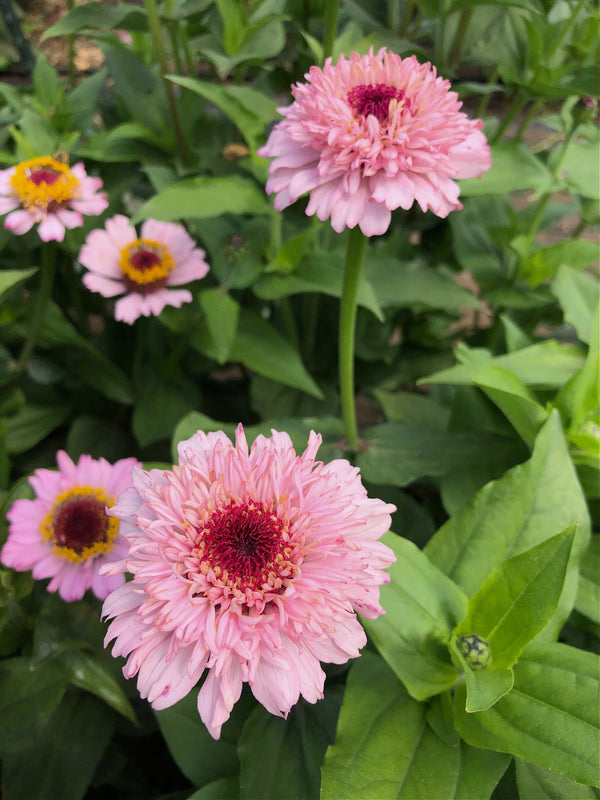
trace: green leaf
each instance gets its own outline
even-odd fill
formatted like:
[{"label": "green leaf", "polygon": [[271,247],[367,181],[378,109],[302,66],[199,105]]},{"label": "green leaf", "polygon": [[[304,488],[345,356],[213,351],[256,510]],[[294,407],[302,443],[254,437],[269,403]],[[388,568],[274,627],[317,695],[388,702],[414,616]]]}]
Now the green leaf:
[{"label": "green leaf", "polygon": [[338,724],[335,744],[328,749],[322,771],[322,800],[362,800],[369,798],[380,800],[428,800],[442,797],[446,800],[487,800],[508,764],[510,758],[500,753],[486,753],[459,742],[452,746],[445,743],[428,725],[425,716],[425,705],[416,701],[407,694],[394,674],[382,660],[367,651],[351,668]]},{"label": "green leaf", "polygon": [[597,795],[592,788],[572,780],[548,768],[541,767],[530,763],[520,758],[515,758],[516,778],[520,798],[534,798],[538,800],[597,800]]},{"label": "green leaf", "polygon": [[98,658],[91,653],[77,648],[66,648],[61,654],[61,660],[71,671],[71,684],[93,694],[112,708],[137,725],[137,719],[134,710],[118,682]]},{"label": "green leaf", "polygon": [[563,265],[559,270],[551,286],[551,290],[563,310],[565,321],[572,324],[577,332],[578,338],[585,343],[590,344],[593,331],[595,316],[598,312],[598,303],[600,299],[600,281],[587,272],[580,272]]},{"label": "green leaf", "polygon": [[406,392],[392,393],[382,390],[374,390],[373,394],[381,405],[387,419],[391,421],[402,421],[411,423],[418,427],[428,427],[446,431],[450,417],[450,409],[441,405],[431,397],[421,393],[412,393]]},{"label": "green leaf", "polygon": [[591,538],[588,548],[581,561],[579,581],[575,607],[580,612],[600,626],[600,535],[594,534]]},{"label": "green leaf", "polygon": [[196,406],[196,399],[191,391],[184,387],[160,379],[156,374],[146,374],[143,385],[139,389],[139,396],[134,409],[132,424],[132,430],[139,444],[143,447],[158,441],[169,439],[176,424]]},{"label": "green leaf", "polygon": [[70,411],[69,406],[63,404],[55,406],[44,406],[29,404],[20,409],[16,414],[8,419],[5,439],[7,451],[11,454],[16,454],[28,451],[60,425],[68,418]]},{"label": "green leaf", "polygon": [[[108,75],[108,70],[102,68],[77,84],[68,97],[69,107],[73,115],[74,128],[84,133],[92,126],[94,117],[98,112],[100,97]],[[78,6],[75,8],[82,8],[85,6]]]},{"label": "green leaf", "polygon": [[[595,242],[584,239],[570,239],[545,247],[540,247],[524,257],[520,266],[520,270],[531,286],[535,286],[555,276],[558,270],[564,264],[573,269],[580,270],[595,263],[598,257],[598,247]],[[532,245],[530,238],[524,237],[528,252]]]},{"label": "green leaf", "polygon": [[70,679],[70,671],[55,659],[49,658],[35,662],[25,657],[18,657],[0,662],[0,715],[3,723],[0,727],[0,751],[4,754],[22,750],[45,726],[62,698]]},{"label": "green leaf", "polygon": [[528,147],[520,143],[502,143],[491,146],[492,165],[490,170],[486,172],[479,178],[473,178],[461,181],[460,186],[461,196],[465,197],[489,194],[505,194],[526,189],[534,189],[541,190],[548,189],[552,182],[552,175],[542,161],[535,156]]},{"label": "green leaf", "polygon": [[37,267],[33,267],[26,269],[13,270],[11,269],[0,269],[0,298],[14,286],[20,282],[27,279],[37,272]]},{"label": "green leaf", "polygon": [[267,321],[256,313],[241,309],[237,334],[231,352],[231,360],[240,362],[260,374],[279,382],[299,389],[322,400],[322,392],[306,370],[296,349]]},{"label": "green leaf", "polygon": [[404,486],[423,476],[442,476],[455,468],[458,462],[463,466],[480,466],[482,462],[493,462],[502,459],[515,449],[514,442],[504,437],[482,432],[445,431],[432,428],[417,427],[407,422],[390,422],[367,429],[363,434],[366,447],[357,457],[356,464],[369,482]]},{"label": "green leaf", "polygon": [[490,710],[468,714],[465,710],[465,688],[460,686],[455,695],[455,718],[458,731],[465,740],[474,746],[512,753],[540,766],[545,767],[580,783],[597,786],[600,781],[600,735],[598,715],[598,674],[600,663],[597,655],[561,644],[535,644],[526,647],[514,669],[515,682],[513,690],[503,697]]},{"label": "green leaf", "polygon": [[143,205],[133,218],[134,223],[149,218],[166,221],[176,221],[184,218],[199,219],[216,217],[226,213],[239,214],[258,214],[271,212],[264,195],[252,181],[238,176],[226,177],[199,177],[187,180],[168,186]]},{"label": "green leaf", "polygon": [[476,670],[472,668],[466,657],[461,651],[457,640],[454,636],[449,648],[457,664],[461,667],[465,677],[466,693],[465,708],[468,713],[487,710],[512,689],[514,684],[514,674],[512,668],[498,669],[489,668]]},{"label": "green leaf", "polygon": [[222,86],[212,83],[196,79],[172,75],[167,76],[172,82],[196,93],[218,106],[237,127],[252,150],[256,150],[258,142],[263,136],[267,125],[277,117],[277,104],[269,97],[255,89],[245,86]]},{"label": "green leaf", "polygon": [[569,345],[560,345],[556,340],[548,340],[505,355],[494,357],[487,351],[481,351],[481,357],[435,373],[419,379],[418,384],[438,383],[443,384],[463,385],[473,383],[475,373],[483,366],[497,366],[514,373],[523,384],[544,389],[561,387],[583,364],[583,356],[579,348]]},{"label": "green leaf", "polygon": [[36,59],[35,67],[33,71],[33,79],[36,99],[43,109],[52,113],[64,94],[64,91],[57,72],[49,63],[43,53],[38,53]]},{"label": "green leaf", "polygon": [[80,32],[84,30],[112,30],[120,28],[143,30],[147,28],[146,17],[143,11],[138,7],[132,4],[120,3],[115,6],[108,6],[103,2],[96,2],[90,1],[83,5],[74,7],[57,22],[46,30],[42,36],[41,42],[53,37],[68,35]]},{"label": "green leaf", "polygon": [[362,623],[383,657],[402,681],[411,695],[420,701],[452,687],[459,676],[450,660],[447,648],[452,629],[466,614],[467,598],[413,543],[390,532],[384,535],[382,541],[394,551],[397,561],[389,567],[390,582],[381,588],[381,603],[387,613],[374,620],[363,619]]},{"label": "green leaf", "polygon": [[67,694],[50,719],[47,725],[28,745],[24,751],[7,757],[3,766],[3,797],[7,800],[54,800],[61,798],[72,800],[82,800],[92,781],[99,763],[110,741],[114,726],[113,719],[109,711],[94,697],[74,691]]},{"label": "green leaf", "polygon": [[[327,687],[324,698],[313,705],[301,699],[292,710],[287,719],[272,715],[258,704],[245,723],[238,745],[240,765],[240,800],[252,800],[263,797],[272,800],[319,800],[320,770],[328,745],[334,740],[337,719],[342,699],[342,689],[338,686]],[[264,758],[264,752],[269,753],[269,759]]]},{"label": "green leaf", "polygon": [[502,562],[488,576],[481,587],[470,600],[467,615],[457,626],[454,631],[456,637],[473,634],[484,638],[489,644],[492,658],[490,669],[506,669],[514,665],[524,647],[542,630],[552,617],[561,594],[576,528],[574,524],[566,530],[517,555]]},{"label": "green leaf", "polygon": [[598,165],[600,161],[600,142],[572,142],[569,147],[565,156],[561,163],[558,177],[565,181],[568,187],[572,192],[580,194],[587,198],[600,200],[600,182],[598,178]]},{"label": "green leaf", "polygon": [[564,586],[555,616],[545,635],[557,632],[571,610],[576,592],[578,574],[577,565],[589,539],[589,520],[587,506],[568,452],[557,412],[553,412],[538,435],[532,457],[529,461],[510,470],[499,480],[489,483],[467,504],[445,523],[426,546],[425,551],[431,560],[451,578],[470,597],[476,592],[491,571],[506,558],[525,552],[575,523],[579,526],[574,541]]},{"label": "green leaf", "polygon": [[232,777],[221,778],[207,784],[185,799],[187,800],[230,800],[239,796],[239,780],[238,776],[230,776]]},{"label": "green leaf", "polygon": [[526,386],[516,375],[505,368],[495,365],[491,365],[477,370],[472,377],[474,383],[481,388],[500,409],[515,428],[527,445],[532,446],[540,429],[548,417],[548,413],[536,400]]},{"label": "green leaf", "polygon": [[220,739],[214,741],[199,716],[197,705],[197,692],[193,691],[173,706],[155,713],[160,729],[171,754],[184,775],[196,786],[204,786],[220,779],[238,776],[239,764],[236,745],[243,724],[252,706],[248,697],[244,695],[235,705],[230,718],[223,726]]},{"label": "green leaf", "polygon": [[239,304],[226,292],[221,289],[205,289],[198,296],[199,303],[205,315],[212,348],[206,352],[219,363],[223,364],[227,361],[236,336],[240,309]]}]

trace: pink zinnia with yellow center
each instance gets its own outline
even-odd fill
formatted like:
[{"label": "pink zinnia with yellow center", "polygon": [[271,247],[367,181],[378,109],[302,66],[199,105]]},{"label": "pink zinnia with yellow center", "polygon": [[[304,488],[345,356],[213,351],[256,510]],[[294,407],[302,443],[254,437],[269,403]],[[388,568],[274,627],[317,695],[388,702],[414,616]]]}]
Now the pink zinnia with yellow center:
[{"label": "pink zinnia with yellow center", "polygon": [[65,229],[80,227],[83,223],[83,215],[99,215],[109,206],[106,194],[99,191],[103,184],[101,178],[88,177],[82,163],[77,163],[71,168],[61,159],[46,156],[22,162],[14,167],[0,171],[0,214],[8,213],[3,226],[17,235],[27,233],[37,222],[39,237],[46,242],[52,240],[60,241],[64,239]]},{"label": "pink zinnia with yellow center", "polygon": [[193,299],[190,290],[172,288],[204,277],[210,269],[204,258],[205,251],[197,247],[183,226],[173,223],[147,220],[143,223],[140,238],[127,217],[117,215],[106,222],[105,230],[95,229],[88,236],[79,256],[79,261],[89,270],[82,279],[86,287],[107,297],[123,296],[115,303],[115,319],[131,324],[141,316],[157,315],[168,305],[177,307]]},{"label": "pink zinnia with yellow center", "polygon": [[249,451],[242,426],[238,426],[235,446],[222,432],[196,435],[179,445],[179,464],[170,471],[134,469],[134,485],[109,512],[121,520],[121,534],[129,541],[129,555],[120,562],[104,568],[108,574],[132,573],[134,579],[113,592],[105,601],[102,615],[113,618],[105,642],[115,641],[112,655],[129,657],[123,672],[128,678],[138,674],[138,690],[158,710],[172,705],[190,692],[208,669],[198,695],[198,712],[213,737],[218,738],[245,681],[255,696],[272,714],[285,716],[301,695],[312,704],[323,696],[324,674],[319,661],[342,663],[357,656],[367,640],[355,612],[372,619],[384,612],[379,603],[379,587],[389,579],[383,570],[395,559],[390,549],[377,540],[389,529],[392,505],[368,497],[357,470],[344,459],[324,464],[314,460],[322,437],[312,432],[305,453],[297,455],[287,434],[273,431],[271,437],[258,436]]},{"label": "pink zinnia with yellow center", "polygon": [[58,470],[39,469],[28,479],[36,494],[35,500],[21,499],[14,502],[7,515],[9,522],[9,536],[0,553],[0,562],[18,571],[31,570],[35,579],[52,578],[47,590],[57,591],[65,601],[79,600],[90,587],[98,598],[103,599],[124,580],[123,576],[104,576],[99,574],[99,568],[108,560],[124,557],[128,546],[119,536],[117,520],[107,515],[106,509],[114,505],[120,493],[131,486],[131,474],[133,466],[139,463],[133,458],[123,459],[112,465],[103,459],[96,460],[83,454],[76,465],[62,450],[57,455]]},{"label": "pink zinnia with yellow center", "polygon": [[311,195],[305,212],[324,220],[331,218],[332,227],[338,232],[358,225],[366,236],[382,234],[389,228],[392,209],[409,209],[416,200],[423,211],[430,209],[440,218],[461,207],[456,179],[479,176],[491,166],[490,153],[480,120],[470,120],[461,110],[457,95],[429,63],[420,64],[414,56],[404,59],[383,49],[376,54],[341,56],[336,66],[328,59],[323,69],[313,66],[305,77],[309,83],[298,83],[291,89],[295,99],[291,106],[278,109],[285,118],[275,126],[259,155],[274,159],[270,166],[266,192],[276,194],[275,209],[282,210],[306,193]]}]

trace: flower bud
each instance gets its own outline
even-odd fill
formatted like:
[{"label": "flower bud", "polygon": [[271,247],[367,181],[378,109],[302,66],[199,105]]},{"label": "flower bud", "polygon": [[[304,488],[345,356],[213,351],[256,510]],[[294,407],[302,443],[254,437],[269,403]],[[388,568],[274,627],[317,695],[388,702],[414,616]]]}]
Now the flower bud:
[{"label": "flower bud", "polygon": [[487,668],[492,660],[492,655],[490,646],[487,640],[477,634],[461,635],[457,640],[457,647],[472,670]]}]

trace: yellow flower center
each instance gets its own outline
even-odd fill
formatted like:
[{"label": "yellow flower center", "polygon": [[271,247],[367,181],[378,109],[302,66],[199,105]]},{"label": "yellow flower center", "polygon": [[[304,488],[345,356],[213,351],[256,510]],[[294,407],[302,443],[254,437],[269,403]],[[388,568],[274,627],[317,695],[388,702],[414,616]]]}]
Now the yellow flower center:
[{"label": "yellow flower center", "polygon": [[22,162],[16,166],[10,182],[13,194],[17,195],[23,207],[28,210],[34,209],[53,210],[64,205],[78,195],[79,181],[71,172],[68,165],[51,157],[41,157]]},{"label": "yellow flower center", "polygon": [[105,508],[115,504],[116,498],[98,487],[76,486],[61,493],[57,496],[51,509],[45,516],[41,524],[41,536],[52,545],[54,554],[71,562],[80,564],[103,553],[108,553],[112,548],[119,532],[119,522],[117,518],[107,516]]},{"label": "yellow flower center", "polygon": [[132,290],[145,293],[163,285],[168,275],[175,267],[174,259],[168,249],[164,244],[150,239],[140,238],[121,249],[119,266],[122,271],[126,285]]}]

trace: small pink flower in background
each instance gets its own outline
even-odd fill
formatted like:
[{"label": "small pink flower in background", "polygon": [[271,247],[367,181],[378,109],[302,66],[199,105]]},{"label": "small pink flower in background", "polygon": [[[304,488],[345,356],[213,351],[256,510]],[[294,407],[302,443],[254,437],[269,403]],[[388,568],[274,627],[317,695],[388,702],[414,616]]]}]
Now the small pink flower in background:
[{"label": "small pink flower in background", "polygon": [[112,465],[103,459],[96,460],[83,454],[76,465],[63,450],[57,453],[58,470],[39,469],[28,479],[36,494],[35,500],[21,499],[14,501],[7,515],[9,522],[9,536],[0,553],[0,562],[18,571],[32,570],[34,579],[52,578],[47,591],[58,592],[65,601],[79,600],[90,587],[100,600],[125,581],[122,575],[109,576],[99,575],[99,568],[108,560],[123,558],[127,552],[127,544],[119,536],[118,521],[107,515],[105,509],[115,504],[119,494],[132,485],[132,468],[139,463],[135,458],[122,459]]},{"label": "small pink flower in background", "polygon": [[275,126],[259,155],[274,159],[270,166],[267,193],[276,193],[275,208],[281,211],[308,191],[310,197],[306,212],[324,221],[330,218],[333,229],[338,232],[358,225],[366,236],[383,234],[389,227],[392,209],[409,209],[416,200],[423,211],[430,209],[440,218],[461,207],[456,179],[479,176],[491,166],[490,153],[480,120],[469,120],[462,111],[457,96],[429,63],[420,64],[414,56],[404,59],[382,48],[377,54],[341,56],[336,66],[328,59],[323,69],[313,66],[305,77],[309,83],[298,83],[291,89],[295,99],[290,106],[278,109],[285,118]]},{"label": "small pink flower in background", "polygon": [[221,432],[196,435],[178,445],[179,464],[170,471],[134,469],[133,486],[109,512],[121,520],[121,533],[129,543],[129,555],[120,562],[104,567],[105,574],[132,573],[134,579],[115,590],[104,602],[103,616],[112,617],[105,643],[115,640],[112,655],[129,657],[123,672],[129,679],[138,673],[138,691],[157,709],[168,708],[190,692],[207,668],[208,673],[198,695],[198,711],[212,736],[218,738],[245,681],[255,696],[272,714],[285,716],[301,695],[312,704],[323,696],[324,674],[319,662],[343,663],[357,655],[367,640],[355,612],[372,619],[384,612],[379,603],[379,587],[390,579],[383,570],[395,560],[392,551],[378,540],[389,527],[394,506],[368,497],[357,470],[344,459],[324,464],[314,459],[322,438],[312,431],[305,453],[297,456],[287,433],[272,431],[272,437],[258,436],[249,451],[242,426],[238,426],[235,445]]},{"label": "small pink flower in background", "polygon": [[131,324],[141,316],[159,315],[166,305],[177,307],[193,299],[190,290],[172,288],[204,277],[210,269],[204,258],[205,251],[197,247],[183,226],[174,223],[146,220],[142,225],[140,238],[127,217],[117,215],[107,221],[105,230],[96,229],[89,234],[79,256],[80,263],[90,271],[83,276],[83,282],[87,288],[106,297],[125,296],[117,300],[115,307],[115,319]]},{"label": "small pink flower in background", "polygon": [[83,223],[83,215],[99,215],[108,207],[107,194],[99,191],[103,184],[101,179],[87,176],[82,162],[70,167],[63,161],[48,156],[32,159],[5,170],[0,170],[0,214],[8,214],[4,222],[4,227],[16,234],[25,234],[37,223],[40,239],[45,242],[52,240],[63,241],[65,230],[80,227]]}]

